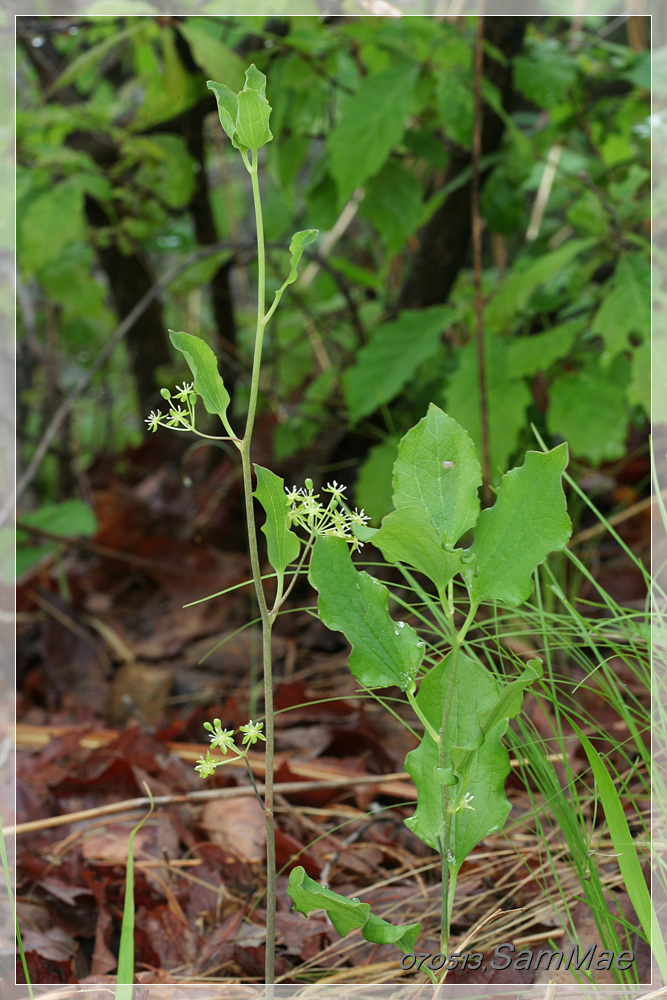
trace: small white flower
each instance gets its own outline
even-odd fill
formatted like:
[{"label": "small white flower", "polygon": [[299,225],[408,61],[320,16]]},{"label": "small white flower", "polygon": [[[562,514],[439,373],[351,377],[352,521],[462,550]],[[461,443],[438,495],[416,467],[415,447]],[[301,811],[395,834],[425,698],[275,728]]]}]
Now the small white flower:
[{"label": "small white flower", "polygon": [[184,382],[183,387],[176,386],[176,399],[186,403],[190,395],[194,394],[194,383],[189,384]]},{"label": "small white flower", "polygon": [[148,418],[145,418],[145,421],[148,425],[148,430],[154,432],[156,431],[162,416],[161,411],[157,410],[151,412]]},{"label": "small white flower", "polygon": [[332,494],[332,502],[337,503],[345,499],[345,493],[346,487],[343,485],[339,485],[335,479],[331,483],[327,483],[323,490]]}]

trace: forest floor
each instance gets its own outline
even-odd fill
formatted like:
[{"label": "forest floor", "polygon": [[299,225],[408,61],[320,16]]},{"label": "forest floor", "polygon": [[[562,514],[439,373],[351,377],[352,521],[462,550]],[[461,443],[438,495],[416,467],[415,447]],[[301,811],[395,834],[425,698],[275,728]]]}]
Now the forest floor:
[{"label": "forest floor", "polygon": [[[122,913],[129,834],[147,810],[146,784],[157,801],[155,811],[135,837],[136,973],[141,984],[256,983],[263,980],[265,942],[263,818],[243,767],[232,763],[203,784],[193,766],[208,744],[202,722],[218,717],[228,729],[262,716],[259,635],[250,587],[237,472],[227,458],[210,470],[204,449],[186,459],[155,441],[117,459],[101,457],[84,482],[99,522],[94,539],[68,539],[20,579],[18,597],[18,679],[16,807],[18,914],[33,983],[113,983]],[[416,793],[402,766],[415,738],[359,687],[347,668],[347,649],[340,634],[327,632],[308,610],[314,598],[304,582],[275,628],[276,698],[277,978],[280,983],[424,982],[423,975],[401,969],[396,948],[367,944],[356,932],[341,940],[322,911],[307,918],[293,911],[286,889],[288,872],[296,864],[340,893],[372,902],[374,911],[398,923],[422,922],[419,951],[439,952],[440,861],[403,823],[414,812]],[[531,821],[531,798],[516,772],[516,759],[507,789],[512,809],[506,830],[482,842],[460,870],[451,940],[485,956],[485,973],[470,968],[449,973],[451,983],[540,983],[554,974],[543,969],[492,969],[486,959],[502,941],[531,952],[571,946],[565,910],[582,942],[597,943],[598,931],[552,824],[548,852]],[[639,469],[597,473],[610,509],[639,503],[638,512],[617,528],[635,552],[650,551],[650,508],[642,506],[648,461],[640,458]],[[587,543],[596,576],[621,604],[640,606],[646,595],[643,577],[603,533]],[[636,919],[613,858],[597,858],[600,878],[630,922]],[[636,960],[642,983],[651,979],[647,945],[636,941]],[[594,711],[620,742],[627,736],[602,702]],[[538,730],[545,727],[537,702],[527,698],[526,711]],[[263,778],[263,753],[249,754],[259,785]],[[586,758],[574,739],[571,765],[580,772]],[[228,594],[184,608],[194,601],[236,586]],[[614,982],[602,971],[595,982]],[[386,698],[400,716],[403,705]]]}]

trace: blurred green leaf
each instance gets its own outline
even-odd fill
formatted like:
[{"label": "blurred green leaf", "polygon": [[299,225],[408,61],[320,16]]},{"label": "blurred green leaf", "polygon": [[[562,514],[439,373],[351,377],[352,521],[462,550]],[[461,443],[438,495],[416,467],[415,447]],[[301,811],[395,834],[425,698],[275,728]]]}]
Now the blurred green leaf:
[{"label": "blurred green leaf", "polygon": [[356,361],[346,374],[344,382],[345,397],[352,423],[356,422],[395,397],[400,390],[411,380],[419,366],[433,356],[439,347],[444,331],[453,318],[454,312],[447,306],[435,306],[427,309],[403,311],[396,320],[380,325],[374,332],[368,343],[359,350]]},{"label": "blurred green leaf", "polygon": [[413,105],[418,68],[408,63],[397,62],[391,69],[369,75],[363,79],[356,93],[342,101],[340,119],[328,137],[327,146],[330,157],[330,172],[337,185],[339,206],[343,205],[354,191],[381,168],[391,149],[401,138],[407,117]]},{"label": "blurred green leaf", "polygon": [[588,459],[594,463],[616,459],[624,454],[627,431],[628,407],[624,385],[620,384],[613,371],[592,362],[579,371],[566,371],[555,378],[550,387],[547,425],[550,432],[567,440],[573,453],[578,457]]}]

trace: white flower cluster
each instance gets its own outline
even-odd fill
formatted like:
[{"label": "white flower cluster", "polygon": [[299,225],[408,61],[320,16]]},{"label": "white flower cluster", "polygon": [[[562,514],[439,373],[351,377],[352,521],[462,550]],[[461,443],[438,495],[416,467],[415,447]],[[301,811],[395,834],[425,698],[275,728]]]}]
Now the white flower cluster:
[{"label": "white flower cluster", "polygon": [[306,479],[304,488],[285,488],[290,507],[288,513],[289,520],[296,527],[302,528],[312,536],[324,535],[338,537],[351,544],[353,552],[357,550],[363,545],[354,532],[354,526],[364,526],[370,519],[362,510],[349,510],[346,505],[345,486],[338,484],[335,480],[323,487],[323,492],[332,494],[326,506],[319,500],[319,494],[313,492],[313,483],[311,479]]},{"label": "white flower cluster", "polygon": [[166,389],[161,389],[161,396],[171,404],[169,412],[163,415],[160,410],[152,411],[145,421],[148,425],[148,430],[155,432],[158,426],[168,427],[179,430],[194,430],[195,406],[197,395],[194,391],[194,383],[184,383],[182,388],[176,387],[175,399],[185,404],[185,410],[179,405],[175,405],[172,400],[171,393]]}]

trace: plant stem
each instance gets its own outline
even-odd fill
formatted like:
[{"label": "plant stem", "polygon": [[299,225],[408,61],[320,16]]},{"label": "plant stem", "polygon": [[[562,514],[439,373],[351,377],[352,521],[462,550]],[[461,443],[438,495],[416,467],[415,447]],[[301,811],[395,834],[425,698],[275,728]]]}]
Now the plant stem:
[{"label": "plant stem", "polygon": [[243,159],[251,178],[256,225],[258,260],[257,322],[248,409],[245,431],[240,447],[251,568],[262,626],[262,650],[265,714],[266,758],[265,786],[263,811],[265,819],[267,860],[265,981],[267,985],[274,983],[275,971],[276,866],[273,800],[274,726],[271,636],[273,618],[269,611],[262,582],[253,500],[252,468],[250,450],[257,406],[262,350],[265,326],[265,252],[263,222],[258,177],[258,164],[256,151],[251,164],[247,152],[242,152]]},{"label": "plant stem", "polygon": [[[444,826],[441,844],[441,874],[442,878],[441,901],[441,953],[448,955],[450,926],[457,875],[460,864],[449,856],[453,815],[449,808],[457,794],[457,786],[442,785],[444,801]],[[445,768],[448,763],[449,746],[445,738],[455,686],[460,648],[477,612],[479,602],[472,602],[467,617],[458,632],[454,625],[453,614],[451,618],[453,639],[446,694],[438,743],[439,766]],[[446,615],[449,608],[444,607]]]}]

